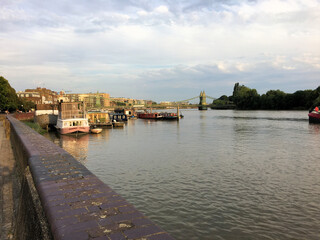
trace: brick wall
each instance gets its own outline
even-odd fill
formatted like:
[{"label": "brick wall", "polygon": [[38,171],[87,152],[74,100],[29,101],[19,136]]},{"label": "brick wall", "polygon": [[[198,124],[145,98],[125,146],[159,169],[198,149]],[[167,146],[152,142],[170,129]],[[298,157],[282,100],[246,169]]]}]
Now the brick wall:
[{"label": "brick wall", "polygon": [[[94,239],[98,240],[102,239],[115,240],[127,239],[162,240],[170,240],[174,239],[147,218],[133,206],[111,189],[68,153],[11,116],[8,116],[11,126],[11,131],[12,141],[15,146],[17,161],[20,161],[21,174],[23,174],[23,169],[29,166],[35,188],[38,194],[49,228],[54,239]],[[36,219],[41,224],[46,224]],[[32,239],[41,239],[41,237]]]},{"label": "brick wall", "polygon": [[34,118],[34,112],[26,113],[21,113],[16,112],[13,116],[17,119],[20,120],[33,120]]}]

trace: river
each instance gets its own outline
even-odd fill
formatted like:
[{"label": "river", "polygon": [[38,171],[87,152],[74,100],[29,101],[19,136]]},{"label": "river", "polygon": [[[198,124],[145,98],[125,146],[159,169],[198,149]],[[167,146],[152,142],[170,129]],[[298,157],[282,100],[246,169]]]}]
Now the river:
[{"label": "river", "polygon": [[185,240],[238,239],[320,239],[320,124],[308,124],[307,111],[259,111],[211,110],[206,111],[190,110],[181,110],[185,117],[178,122],[145,120],[141,119],[130,120],[123,129],[106,129],[99,135],[90,134],[77,138],[67,136],[57,137],[53,132],[45,136],[50,139],[70,153],[101,179],[167,232],[177,239]]}]

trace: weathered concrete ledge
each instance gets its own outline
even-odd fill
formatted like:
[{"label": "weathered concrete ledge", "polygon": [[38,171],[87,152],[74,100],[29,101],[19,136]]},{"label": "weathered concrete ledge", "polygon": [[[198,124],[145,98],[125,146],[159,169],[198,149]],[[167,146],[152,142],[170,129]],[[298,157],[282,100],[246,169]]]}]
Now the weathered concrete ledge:
[{"label": "weathered concrete ledge", "polygon": [[[29,166],[35,188],[37,192],[51,232],[51,237],[55,239],[75,239],[79,240],[86,239],[94,239],[98,240],[102,239],[117,240],[127,239],[154,240],[170,240],[174,239],[152,222],[125,200],[100,180],[85,167],[65,151],[13,117],[7,116],[11,126],[11,132],[10,134],[20,175],[24,175]],[[29,201],[26,199],[21,199],[21,201]],[[37,224],[45,224],[40,222]]]}]

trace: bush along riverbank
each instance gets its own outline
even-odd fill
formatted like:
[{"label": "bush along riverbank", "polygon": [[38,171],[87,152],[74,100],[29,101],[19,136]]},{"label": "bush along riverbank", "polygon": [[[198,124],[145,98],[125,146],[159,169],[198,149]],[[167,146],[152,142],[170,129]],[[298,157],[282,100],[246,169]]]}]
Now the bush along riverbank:
[{"label": "bush along riverbank", "polygon": [[213,101],[211,108],[216,109],[232,109],[234,108],[240,110],[312,110],[316,106],[320,106],[320,86],[313,90],[300,90],[293,93],[286,93],[282,91],[278,90],[270,90],[264,94],[260,95],[256,89],[252,89],[243,85],[236,83],[233,91],[233,95],[228,97],[225,95],[221,96],[220,98]]},{"label": "bush along riverbank", "polygon": [[22,122],[28,126],[33,129],[37,132],[42,135],[46,133],[47,131],[45,129],[41,128],[41,126],[39,124],[32,121],[27,120],[25,121],[20,121]]}]

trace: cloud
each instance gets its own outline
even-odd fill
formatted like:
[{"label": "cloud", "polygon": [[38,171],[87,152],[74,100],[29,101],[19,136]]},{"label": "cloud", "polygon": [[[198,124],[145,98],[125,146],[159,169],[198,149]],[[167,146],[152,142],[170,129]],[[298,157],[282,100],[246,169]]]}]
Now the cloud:
[{"label": "cloud", "polygon": [[215,96],[232,91],[234,82],[248,83],[259,90],[278,88],[291,90],[295,88],[314,88],[318,85],[320,49],[320,0],[265,0],[249,1],[220,0],[168,1],[142,0],[138,1],[112,0],[45,1],[39,0],[2,0],[0,7],[0,74],[6,76],[18,90],[23,90],[36,82],[42,82],[56,90],[66,83],[69,88],[84,92],[88,90],[101,89],[119,96],[132,95],[142,96],[162,100],[168,99],[173,92],[182,98],[207,87]]}]

